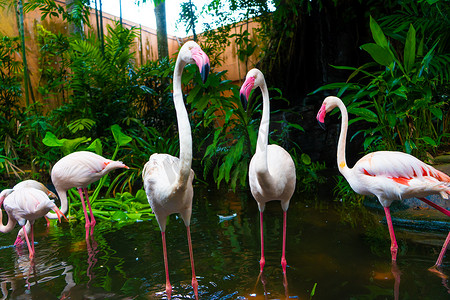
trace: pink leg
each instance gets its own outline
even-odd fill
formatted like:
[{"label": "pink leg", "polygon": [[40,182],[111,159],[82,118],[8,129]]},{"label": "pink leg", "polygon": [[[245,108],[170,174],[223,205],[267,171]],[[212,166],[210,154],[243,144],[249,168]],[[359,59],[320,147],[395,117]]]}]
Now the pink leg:
[{"label": "pink leg", "polygon": [[83,192],[81,188],[78,188],[78,190],[82,204],[83,209],[85,217],[85,221],[86,223],[85,227],[88,228],[90,227],[90,223],[86,208],[85,201],[83,196]]},{"label": "pink leg", "polygon": [[24,233],[27,244],[29,251],[29,256],[30,260],[32,260],[34,256],[34,253],[30,244],[30,242],[28,236],[26,232],[25,226],[22,226]]},{"label": "pink leg", "polygon": [[444,243],[439,256],[436,262],[435,266],[440,266],[442,265],[442,261],[447,249],[450,242],[450,231]]},{"label": "pink leg", "polygon": [[196,278],[195,271],[194,261],[192,245],[190,231],[190,226],[187,226],[187,232],[188,244],[189,248],[191,265],[192,273],[192,285],[194,290],[195,298],[198,300],[198,282]]},{"label": "pink leg", "polygon": [[161,233],[162,237],[163,249],[164,259],[166,278],[166,294],[168,299],[171,299],[172,287],[169,280],[168,261],[167,257],[167,253],[165,236],[165,232],[163,230]]},{"label": "pink leg", "polygon": [[46,220],[47,224],[47,227],[50,227],[50,221],[48,217],[44,216]]},{"label": "pink leg", "polygon": [[[442,265],[442,261],[445,254],[448,246],[450,242],[450,231],[444,243],[439,256],[436,262],[435,266],[440,266]],[[419,198],[419,200],[420,200],[431,206],[436,209],[448,216],[450,216],[450,211],[449,211],[442,207],[432,202],[425,198]]]},{"label": "pink leg", "polygon": [[31,244],[33,253],[35,253],[34,240],[34,224],[31,224]]},{"label": "pink leg", "polygon": [[281,263],[284,275],[285,273],[286,275],[286,270],[287,262],[285,257],[286,239],[286,227],[287,211],[283,211],[283,239],[282,254]]},{"label": "pink leg", "polygon": [[[96,225],[96,221],[94,217],[90,202],[88,196],[88,192],[86,187],[84,190],[86,202],[87,202],[90,214],[90,226],[93,227]],[[91,235],[93,231],[92,229],[91,233]]]},{"label": "pink leg", "polygon": [[396,240],[394,231],[392,223],[390,211],[389,207],[384,207],[386,218],[388,224],[389,232],[391,240],[391,251],[392,261],[396,261],[396,258],[398,250],[398,246]]},{"label": "pink leg", "polygon": [[260,268],[260,272],[263,272],[264,264],[265,266],[264,248],[264,243],[263,226],[263,212],[260,212],[260,229],[261,247],[261,251]]}]

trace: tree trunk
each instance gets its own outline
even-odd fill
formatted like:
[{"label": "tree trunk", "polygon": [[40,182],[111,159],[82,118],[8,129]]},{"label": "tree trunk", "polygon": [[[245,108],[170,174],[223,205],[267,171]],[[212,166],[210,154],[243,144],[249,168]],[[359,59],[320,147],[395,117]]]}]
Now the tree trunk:
[{"label": "tree trunk", "polygon": [[155,1],[155,13],[157,26],[157,37],[158,55],[158,59],[161,60],[164,58],[169,56],[168,47],[168,40],[167,35],[166,20],[165,1],[161,1],[160,3],[156,3],[158,1]]},{"label": "tree trunk", "polygon": [[17,23],[19,31],[19,34],[21,38],[21,44],[23,64],[24,80],[24,85],[26,105],[29,106],[30,102],[29,101],[29,80],[28,67],[26,53],[25,37],[24,22],[23,5],[22,0],[18,0],[20,1],[14,1],[17,19]]},{"label": "tree trunk", "polygon": [[[68,26],[69,34],[75,36],[81,37],[83,34],[83,30],[82,26],[83,26],[82,22],[80,19],[80,23],[76,22],[68,22]],[[70,13],[71,14],[74,8],[73,6],[74,0],[66,0],[66,5],[68,13]]]}]

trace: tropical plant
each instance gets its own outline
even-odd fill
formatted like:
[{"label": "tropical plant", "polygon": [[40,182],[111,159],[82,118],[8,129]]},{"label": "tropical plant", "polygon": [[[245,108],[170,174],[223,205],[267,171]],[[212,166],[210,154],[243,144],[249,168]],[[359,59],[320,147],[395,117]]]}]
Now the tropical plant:
[{"label": "tropical plant", "polygon": [[339,69],[353,71],[346,82],[327,84],[314,92],[338,88],[337,96],[342,97],[348,108],[349,113],[357,115],[350,123],[364,120],[374,125],[369,128],[359,130],[356,134],[363,133],[365,138],[364,145],[365,149],[370,149],[402,150],[425,159],[428,152],[436,152],[437,147],[448,142],[448,95],[450,75],[446,67],[450,60],[450,55],[435,53],[441,41],[435,41],[428,50],[424,43],[426,32],[417,35],[414,26],[410,25],[401,52],[397,51],[386,37],[377,22],[371,17],[370,26],[375,43],[366,44],[360,47],[369,53],[374,61],[357,68],[351,67],[335,67]]},{"label": "tropical plant", "polygon": [[105,38],[105,49],[103,54],[94,38],[83,40],[76,39],[70,43],[70,48],[72,79],[69,86],[73,90],[72,103],[67,106],[66,114],[79,119],[86,118],[95,121],[92,132],[92,138],[102,137],[106,129],[116,123],[126,119],[129,115],[133,115],[135,111],[133,102],[140,90],[135,83],[137,76],[133,67],[134,53],[131,49],[136,33],[134,29],[129,30],[115,23],[115,27],[107,26],[108,33]]}]

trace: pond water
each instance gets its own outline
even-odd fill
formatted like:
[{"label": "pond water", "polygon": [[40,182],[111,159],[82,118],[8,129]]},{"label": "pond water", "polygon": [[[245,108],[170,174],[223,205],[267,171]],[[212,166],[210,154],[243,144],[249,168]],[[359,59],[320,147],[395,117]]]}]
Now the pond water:
[{"label": "pond water", "polygon": [[[340,203],[333,202],[328,194],[319,195],[295,194],[288,211],[286,256],[288,264],[287,279],[283,278],[280,262],[282,235],[282,214],[279,202],[268,202],[265,214],[265,246],[266,264],[264,274],[259,276],[260,243],[259,238],[259,216],[257,206],[250,194],[196,188],[191,229],[200,299],[396,299],[450,299],[448,280],[428,271],[437,258],[447,232],[419,232],[396,228],[400,250],[396,267],[390,263],[390,242],[387,228],[383,221],[382,211],[369,211],[365,208],[347,208]],[[165,299],[165,279],[160,230],[155,222],[139,222],[120,227],[115,223],[101,221],[97,224],[93,239],[85,240],[84,222],[66,222],[46,228],[43,219],[35,225],[36,255],[34,264],[30,264],[27,248],[19,249],[12,247],[19,227],[12,233],[0,235],[0,267],[1,297],[11,299]],[[181,219],[171,216],[166,232],[170,277],[173,288],[172,299],[193,299],[189,257],[185,227]],[[444,259],[443,272],[450,275],[450,260],[448,256]],[[218,215],[229,216],[235,215],[233,219],[221,220]]]}]

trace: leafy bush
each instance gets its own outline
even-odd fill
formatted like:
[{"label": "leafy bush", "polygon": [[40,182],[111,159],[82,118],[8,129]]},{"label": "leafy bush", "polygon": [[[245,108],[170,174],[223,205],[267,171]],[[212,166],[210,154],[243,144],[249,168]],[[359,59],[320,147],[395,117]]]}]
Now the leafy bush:
[{"label": "leafy bush", "polygon": [[448,129],[448,93],[450,74],[446,66],[450,61],[450,54],[438,54],[436,50],[441,41],[434,42],[431,48],[427,49],[424,42],[426,33],[417,34],[414,27],[410,25],[405,38],[402,52],[398,52],[389,41],[375,20],[371,17],[370,26],[375,43],[366,44],[360,47],[369,53],[374,61],[357,68],[351,67],[335,67],[340,69],[353,71],[346,82],[329,84],[320,88],[314,92],[323,90],[338,89],[337,96],[342,97],[348,108],[349,112],[358,116],[349,123],[364,120],[372,124],[371,128],[358,130],[357,134],[364,134],[365,138],[364,145],[365,149],[372,149],[401,150],[426,159],[426,152],[435,152],[438,146],[448,143],[449,134]]}]

